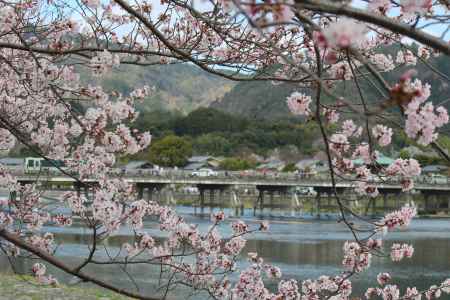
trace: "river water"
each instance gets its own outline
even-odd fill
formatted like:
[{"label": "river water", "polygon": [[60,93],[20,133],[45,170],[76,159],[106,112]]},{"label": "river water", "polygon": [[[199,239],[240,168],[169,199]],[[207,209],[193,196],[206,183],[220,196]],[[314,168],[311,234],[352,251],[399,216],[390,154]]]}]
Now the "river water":
[{"label": "river water", "polygon": [[[345,241],[353,239],[347,228],[333,220],[318,220],[304,215],[300,217],[269,217],[270,231],[266,233],[258,233],[248,236],[247,245],[243,253],[256,252],[268,262],[278,266],[283,270],[283,278],[295,278],[299,280],[310,278],[316,278],[321,275],[336,275],[341,272],[342,248]],[[441,282],[450,276],[450,219],[415,219],[407,229],[390,233],[385,238],[385,249],[395,241],[414,244],[415,250],[413,258],[394,263],[385,258],[374,257],[370,269],[352,278],[354,294],[359,294],[376,281],[376,275],[382,271],[389,271],[394,282],[404,288],[408,286],[416,286],[421,289]],[[57,255],[69,263],[75,263],[88,252],[87,241],[90,232],[80,224],[75,223],[71,228],[47,227],[43,230],[56,233],[57,241],[62,243],[58,250]],[[116,285],[133,289],[134,285],[125,274],[124,270],[116,266],[87,266],[86,272],[94,274]],[[157,283],[157,270],[142,266],[135,265],[127,267],[126,272],[133,276],[141,292],[151,291]],[[117,252],[122,244],[130,240],[131,230],[123,228],[106,241],[111,254]],[[188,222],[197,223],[201,230],[206,230],[210,224],[209,219],[194,216],[192,207],[180,207],[176,209]],[[157,229],[157,222],[145,221],[144,230],[155,237],[162,237]],[[32,261],[21,260],[16,262],[16,269],[21,272],[29,272]],[[256,224],[262,217],[252,217],[252,210],[246,210],[243,219],[250,224]],[[50,270],[57,274],[60,281],[73,284],[74,279],[55,270]],[[0,270],[7,271],[10,267],[5,257],[0,257]],[[225,223],[221,227],[221,232],[226,235],[231,233],[229,224]],[[174,292],[174,298],[185,299],[187,294]],[[239,266],[243,267],[246,263],[244,255]],[[206,299],[205,295],[192,297],[198,299]],[[104,251],[99,251],[99,257],[107,255]]]}]

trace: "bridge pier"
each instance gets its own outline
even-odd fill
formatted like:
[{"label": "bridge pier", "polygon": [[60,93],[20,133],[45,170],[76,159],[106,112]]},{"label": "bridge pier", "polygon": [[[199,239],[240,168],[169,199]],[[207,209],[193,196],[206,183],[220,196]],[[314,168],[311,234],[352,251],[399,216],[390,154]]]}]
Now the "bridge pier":
[{"label": "bridge pier", "polygon": [[9,194],[9,201],[16,201],[17,199],[17,191],[11,191]]},{"label": "bridge pier", "polygon": [[[377,211],[381,209],[383,213],[395,210],[401,207],[402,198],[401,196],[402,190],[400,186],[398,187],[379,187],[378,189],[379,195],[376,197],[371,199],[369,204],[367,209],[365,215],[368,215],[369,210],[371,211],[371,216],[373,217],[377,215]],[[382,199],[382,206],[377,206],[376,202]],[[392,203],[393,204],[389,204],[390,198]],[[370,208],[368,208],[370,203]],[[394,199],[392,199],[393,195]]]},{"label": "bridge pier", "polygon": [[87,183],[75,182],[74,181],[73,186],[76,191],[78,197],[80,197],[82,192],[83,192],[86,199],[89,199],[89,186]]},{"label": "bridge pier", "polygon": [[135,186],[137,193],[138,199],[143,199],[147,201],[148,202],[153,201],[154,192],[158,192],[158,203],[161,202],[161,191],[166,185],[166,183],[136,183]]},{"label": "bridge pier", "polygon": [[[199,198],[198,205],[194,206],[194,214],[197,214],[197,206],[200,206],[200,212],[203,216],[204,212],[204,209],[207,205],[210,209],[210,213],[212,213],[215,207],[224,208],[223,197],[223,191],[231,186],[227,184],[196,184],[199,191]],[[209,192],[209,202],[206,204],[205,191]],[[216,191],[218,191],[218,203],[216,203]]]},{"label": "bridge pier", "polygon": [[176,201],[174,197],[174,188],[173,186],[169,186],[165,188],[165,196],[167,205],[176,205]]},{"label": "bridge pier", "polygon": [[[259,207],[260,214],[263,214],[267,206],[272,214],[274,208],[282,208],[286,205],[283,205],[284,200],[286,200],[288,190],[291,186],[277,185],[257,185],[256,188],[258,192],[258,197],[254,203],[253,210],[253,215],[256,216],[256,211]],[[264,201],[264,195],[267,193],[269,196],[269,203],[266,205]],[[278,193],[278,199],[280,203],[278,204],[275,203],[275,193]],[[288,204],[289,206],[289,201]]]},{"label": "bridge pier", "polygon": [[[333,196],[335,192],[340,195],[341,195],[345,192],[346,188],[341,186],[336,186],[335,190],[330,186],[317,186],[313,189],[317,192],[315,200],[311,200],[316,202],[311,204],[311,215],[316,215],[316,218],[320,219],[321,217],[321,213],[322,209],[326,208],[327,209],[333,209],[337,207],[337,203],[335,204],[332,203],[333,199],[334,199]],[[325,195],[327,198],[327,202],[325,206],[325,208],[323,204],[322,199]]]},{"label": "bridge pier", "polygon": [[[322,192],[317,192],[316,200],[315,211],[316,217],[320,219],[320,215],[321,205]],[[310,207],[314,207],[313,205]]]},{"label": "bridge pier", "polygon": [[301,202],[300,201],[297,194],[293,190],[291,197],[291,207],[294,209],[291,211],[291,215],[294,216],[295,214],[295,212],[301,212],[301,211],[303,207],[303,203]]},{"label": "bridge pier", "polygon": [[232,212],[233,208],[234,208],[234,215],[237,216],[242,216],[244,212],[244,206],[242,202],[241,202],[238,194],[238,190],[234,186],[229,188],[230,194],[230,208]]},{"label": "bridge pier", "polygon": [[426,190],[424,189],[420,191],[423,196],[423,201],[424,203],[421,212],[425,214],[438,213],[439,211],[443,212],[450,213],[450,193],[446,191],[442,190],[428,189]]}]

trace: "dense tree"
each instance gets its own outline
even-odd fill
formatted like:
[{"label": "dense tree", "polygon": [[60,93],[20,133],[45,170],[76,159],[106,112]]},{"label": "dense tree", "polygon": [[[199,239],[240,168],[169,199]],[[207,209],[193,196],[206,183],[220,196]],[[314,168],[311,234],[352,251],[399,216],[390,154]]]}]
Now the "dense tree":
[{"label": "dense tree", "polygon": [[185,166],[189,158],[192,154],[192,143],[186,139],[182,137],[178,137],[173,135],[169,135],[155,142],[154,142],[149,152],[149,160],[154,163],[161,166],[174,167],[180,167]]},{"label": "dense tree", "polygon": [[290,163],[286,165],[282,170],[282,172],[295,172],[297,169],[294,163]]},{"label": "dense tree", "polygon": [[255,167],[255,164],[247,160],[238,158],[225,158],[220,164],[220,168],[226,170],[232,171],[245,170],[251,169]]},{"label": "dense tree", "polygon": [[174,130],[177,135],[192,135],[194,136],[214,132],[232,132],[246,129],[247,123],[244,119],[238,118],[232,116],[211,108],[200,108],[190,113],[184,118],[177,120],[174,125]]},{"label": "dense tree", "polygon": [[194,149],[195,153],[202,155],[227,156],[230,155],[232,151],[232,146],[230,142],[225,138],[221,136],[211,133],[201,135],[194,139],[193,144]]}]

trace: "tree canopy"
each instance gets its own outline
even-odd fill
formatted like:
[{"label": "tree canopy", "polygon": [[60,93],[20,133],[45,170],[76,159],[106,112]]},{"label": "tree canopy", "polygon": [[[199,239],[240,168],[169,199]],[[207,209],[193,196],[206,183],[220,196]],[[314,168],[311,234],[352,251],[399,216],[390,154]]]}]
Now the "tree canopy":
[{"label": "tree canopy", "polygon": [[161,166],[174,167],[182,167],[186,165],[189,157],[192,155],[192,146],[191,142],[182,137],[178,137],[173,135],[169,135],[154,143],[150,149],[149,154],[149,160],[154,163]]}]

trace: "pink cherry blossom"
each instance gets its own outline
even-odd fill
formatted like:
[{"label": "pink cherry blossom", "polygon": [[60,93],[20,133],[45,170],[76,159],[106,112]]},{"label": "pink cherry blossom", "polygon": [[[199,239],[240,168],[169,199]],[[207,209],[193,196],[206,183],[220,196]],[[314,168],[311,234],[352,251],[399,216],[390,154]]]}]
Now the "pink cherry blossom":
[{"label": "pink cherry blossom", "polygon": [[332,109],[325,109],[324,112],[325,117],[327,121],[331,124],[337,123],[339,119],[339,114],[336,110]]},{"label": "pink cherry blossom", "polygon": [[373,135],[377,140],[380,146],[384,147],[385,146],[389,145],[391,142],[393,132],[392,129],[387,127],[383,125],[376,125],[376,126],[372,128],[372,133]]},{"label": "pink cherry blossom", "polygon": [[430,10],[432,6],[432,0],[401,0],[400,3],[402,10],[403,13],[408,14],[417,14],[421,15],[425,14],[430,11]]},{"label": "pink cherry blossom", "polygon": [[232,223],[231,226],[233,230],[233,231],[236,235],[248,232],[249,230],[249,226],[244,222],[240,220],[237,221]]},{"label": "pink cherry blossom", "polygon": [[382,290],[381,295],[383,299],[384,300],[398,300],[400,297],[400,292],[397,286],[395,285],[388,285]]},{"label": "pink cherry blossom", "polygon": [[368,9],[377,13],[383,14],[383,15],[387,13],[390,8],[392,7],[392,2],[391,4],[390,0],[371,0],[368,5]]},{"label": "pink cherry blossom", "polygon": [[417,210],[415,206],[407,204],[408,205],[403,206],[399,211],[395,211],[390,213],[386,215],[385,216],[379,223],[380,226],[385,226],[389,229],[393,229],[396,227],[404,227],[409,225],[413,217],[415,217],[417,213]]},{"label": "pink cherry blossom", "polygon": [[329,146],[331,151],[338,154],[348,151],[350,149],[350,145],[348,141],[347,136],[343,134],[334,134],[330,137],[329,142]]},{"label": "pink cherry blossom", "polygon": [[413,288],[408,287],[404,296],[405,300],[421,300],[422,296],[419,292],[415,287]]},{"label": "pink cherry blossom", "polygon": [[309,106],[312,100],[311,97],[304,94],[298,92],[294,92],[287,98],[287,102],[289,109],[293,114],[298,115],[303,115],[308,116],[311,112]]},{"label": "pink cherry blossom", "polygon": [[397,243],[392,245],[390,254],[392,261],[399,261],[403,259],[404,257],[408,258],[412,257],[414,251],[413,247],[407,244],[397,244]]},{"label": "pink cherry blossom", "polygon": [[362,44],[365,40],[366,33],[366,29],[364,25],[356,23],[353,19],[341,18],[336,22],[331,24],[323,30],[323,34],[328,46],[332,48],[338,48],[342,49],[350,47],[356,47]]},{"label": "pink cherry blossom", "polygon": [[380,285],[384,285],[391,280],[391,277],[389,273],[379,273],[377,276],[377,281],[379,284]]}]

